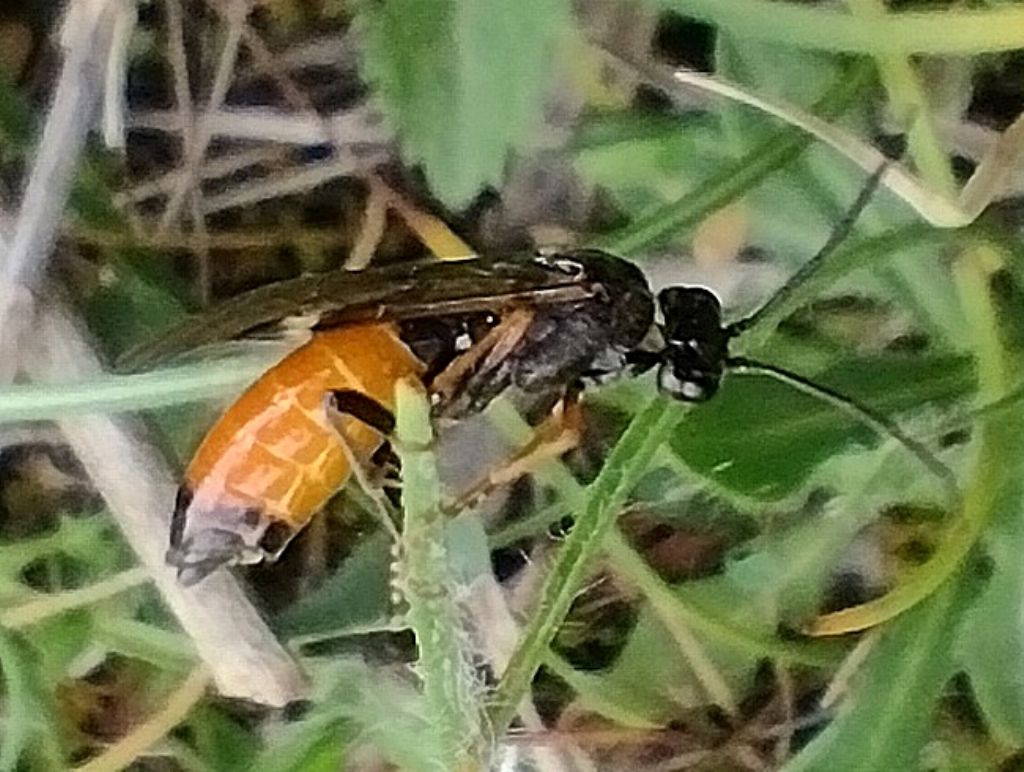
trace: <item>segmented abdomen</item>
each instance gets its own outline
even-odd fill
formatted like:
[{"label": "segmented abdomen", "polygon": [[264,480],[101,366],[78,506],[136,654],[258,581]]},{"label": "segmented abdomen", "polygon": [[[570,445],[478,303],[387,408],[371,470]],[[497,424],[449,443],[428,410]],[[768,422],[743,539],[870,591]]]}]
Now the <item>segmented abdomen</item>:
[{"label": "segmented abdomen", "polygon": [[203,440],[186,472],[186,484],[193,494],[190,516],[240,507],[253,510],[298,529],[347,481],[351,470],[336,427],[339,420],[354,452],[368,457],[382,442],[379,434],[351,416],[330,416],[326,404],[330,391],[355,389],[391,409],[395,382],[402,377],[419,375],[423,367],[398,337],[396,330],[389,324],[364,324],[316,333],[312,339],[271,368],[224,413]]}]

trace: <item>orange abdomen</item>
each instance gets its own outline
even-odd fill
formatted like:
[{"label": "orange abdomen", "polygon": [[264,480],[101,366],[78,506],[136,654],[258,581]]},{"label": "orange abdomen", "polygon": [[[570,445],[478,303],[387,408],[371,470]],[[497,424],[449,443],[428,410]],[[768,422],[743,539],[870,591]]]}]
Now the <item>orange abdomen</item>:
[{"label": "orange abdomen", "polygon": [[351,469],[337,429],[339,422],[352,449],[358,454],[369,456],[382,442],[380,434],[351,416],[330,416],[326,398],[334,390],[357,390],[392,410],[395,382],[406,376],[418,377],[423,367],[389,324],[363,324],[316,333],[313,338],[265,373],[221,417],[202,442],[186,472],[185,483],[192,492],[192,513],[225,511],[238,508],[256,510],[273,521],[282,522],[297,530],[348,480]]}]

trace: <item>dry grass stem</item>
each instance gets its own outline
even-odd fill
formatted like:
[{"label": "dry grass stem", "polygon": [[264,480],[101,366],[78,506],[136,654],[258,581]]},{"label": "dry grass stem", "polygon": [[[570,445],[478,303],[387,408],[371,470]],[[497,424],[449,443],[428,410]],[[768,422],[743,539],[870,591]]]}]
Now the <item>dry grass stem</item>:
[{"label": "dry grass stem", "polygon": [[[213,139],[268,142],[305,146],[323,144],[335,144],[340,147],[357,146],[376,146],[390,143],[392,134],[382,122],[379,111],[371,106],[364,106],[322,117],[313,112],[287,112],[272,108],[234,107],[229,106],[196,111],[196,127]],[[181,119],[176,111],[155,110],[136,113],[130,119],[130,127],[158,131],[177,132],[181,130]]]},{"label": "dry grass stem", "polygon": [[0,611],[0,626],[11,629],[29,626],[61,613],[105,600],[133,587],[143,584],[149,580],[149,574],[144,568],[134,568],[117,574],[107,579],[79,589],[44,595],[16,606]]},{"label": "dry grass stem", "polygon": [[[201,122],[188,132],[183,124],[184,137],[187,141],[185,148],[185,172],[169,199],[160,221],[159,232],[167,231],[177,219],[188,194],[192,190],[211,138],[206,122]],[[216,110],[223,104],[233,79],[248,6],[243,0],[232,0],[226,18],[228,22],[227,35],[220,55],[207,109]]]},{"label": "dry grass stem", "polygon": [[271,178],[240,186],[233,190],[220,194],[206,197],[202,205],[205,214],[241,207],[284,196],[305,192],[338,178],[353,175],[370,168],[384,160],[384,156],[357,157],[342,155],[334,160],[289,172],[276,174]]},{"label": "dry grass stem", "polygon": [[[152,577],[161,595],[195,645],[196,650],[222,694],[280,707],[306,695],[306,683],[300,668],[274,636],[229,572],[219,572],[194,587],[183,587],[164,559],[170,515],[177,485],[163,458],[140,438],[138,427],[129,418],[98,415],[76,415],[58,423],[73,449],[107,503],[126,538]],[[51,308],[41,315],[37,328],[37,345],[25,351],[25,370],[39,381],[84,380],[102,371],[83,334],[62,309]]]},{"label": "dry grass stem", "polygon": [[31,318],[32,296],[43,275],[43,268],[56,240],[68,194],[86,136],[93,123],[105,84],[105,69],[114,43],[113,36],[119,11],[118,0],[75,3],[69,10],[64,29],[64,62],[21,203],[20,210],[0,265],[0,327],[4,332],[0,346],[0,382],[10,382],[16,370],[21,340]]}]

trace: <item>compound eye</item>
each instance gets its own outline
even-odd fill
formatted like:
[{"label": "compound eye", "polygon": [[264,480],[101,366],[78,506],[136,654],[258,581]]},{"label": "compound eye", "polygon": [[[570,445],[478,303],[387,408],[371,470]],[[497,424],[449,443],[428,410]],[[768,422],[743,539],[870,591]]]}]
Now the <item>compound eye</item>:
[{"label": "compound eye", "polygon": [[704,381],[684,378],[680,377],[670,363],[663,363],[659,368],[657,376],[657,384],[660,391],[677,400],[689,402],[699,402],[707,400],[713,393]]}]

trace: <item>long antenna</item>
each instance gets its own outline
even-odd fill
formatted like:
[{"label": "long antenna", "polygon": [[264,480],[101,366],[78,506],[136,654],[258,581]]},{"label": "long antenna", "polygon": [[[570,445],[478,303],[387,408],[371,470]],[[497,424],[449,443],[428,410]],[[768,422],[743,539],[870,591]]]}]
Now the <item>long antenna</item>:
[{"label": "long antenna", "polygon": [[959,501],[961,494],[957,480],[951,469],[940,461],[925,445],[907,434],[891,419],[858,401],[848,396],[816,383],[786,369],[744,357],[728,357],[724,363],[730,371],[740,374],[758,374],[771,377],[797,390],[831,405],[855,420],[867,426],[880,435],[892,437],[914,455],[928,471],[941,480],[954,501]]},{"label": "long antenna", "polygon": [[821,265],[849,235],[860,216],[866,208],[890,164],[888,160],[879,165],[868,180],[853,203],[833,230],[828,239],[819,251],[788,279],[784,285],[763,305],[750,315],[729,324],[726,328],[731,338],[754,326],[771,310],[777,307],[791,296],[794,291],[811,275],[818,270]]}]

